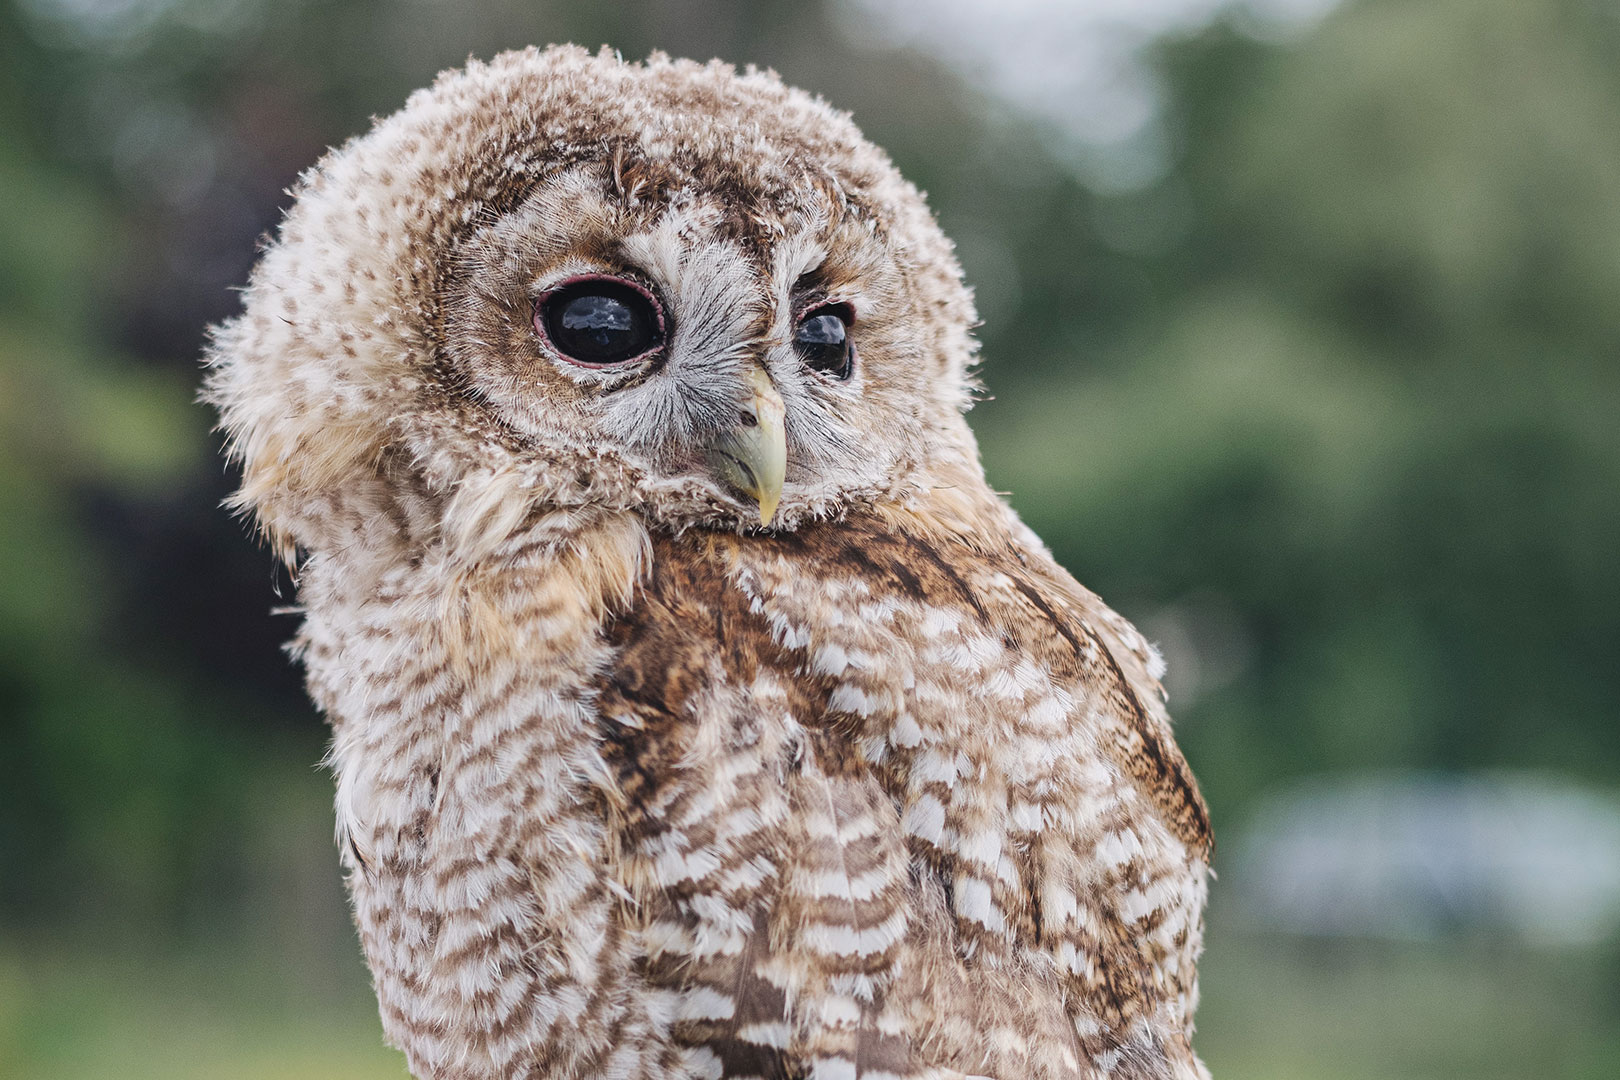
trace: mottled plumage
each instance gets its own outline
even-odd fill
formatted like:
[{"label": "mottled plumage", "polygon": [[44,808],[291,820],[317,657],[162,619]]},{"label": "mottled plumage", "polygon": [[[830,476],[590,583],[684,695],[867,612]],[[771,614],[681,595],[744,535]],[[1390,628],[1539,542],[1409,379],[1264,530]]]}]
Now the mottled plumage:
[{"label": "mottled plumage", "polygon": [[[333,724],[339,839],[386,1030],[420,1077],[490,1080],[526,1077],[1179,1078],[1206,1076],[1189,1046],[1210,840],[1205,809],[1163,712],[1157,657],[1135,630],[1069,577],[985,483],[967,424],[974,313],[952,253],[919,195],[842,115],[764,73],[554,49],[509,54],[449,75],[313,169],[249,284],[244,314],[217,330],[209,387],[245,472],[240,500],[297,570],[310,690]],[[606,276],[656,300],[668,335],[652,358],[613,368],[570,363],[538,328],[537,309],[569,284]],[[810,369],[795,348],[795,326],[834,303],[854,345],[852,372]],[[770,437],[787,460],[779,481],[760,469]]]}]

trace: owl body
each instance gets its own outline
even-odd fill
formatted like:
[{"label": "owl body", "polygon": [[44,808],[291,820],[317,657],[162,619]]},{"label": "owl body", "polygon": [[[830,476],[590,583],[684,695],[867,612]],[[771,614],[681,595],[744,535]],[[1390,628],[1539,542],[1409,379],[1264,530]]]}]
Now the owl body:
[{"label": "owl body", "polygon": [[[297,568],[306,621],[298,643],[313,695],[332,722],[340,847],[386,1030],[420,1077],[1191,1078],[1205,1075],[1190,1046],[1209,844],[1207,815],[1163,712],[1155,655],[1135,631],[1068,576],[985,483],[962,413],[970,399],[971,305],[948,246],[919,197],[840,114],[766,76],[655,58],[643,66],[560,48],[512,54],[449,76],[313,171],[249,288],[245,314],[217,332],[210,389],[245,467],[242,499]],[[601,353],[629,333],[648,350]]]}]

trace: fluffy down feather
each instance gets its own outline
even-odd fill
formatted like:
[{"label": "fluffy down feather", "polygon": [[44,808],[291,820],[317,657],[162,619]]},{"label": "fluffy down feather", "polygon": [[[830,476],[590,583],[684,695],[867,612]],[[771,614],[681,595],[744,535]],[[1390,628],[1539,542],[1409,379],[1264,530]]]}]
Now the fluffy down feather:
[{"label": "fluffy down feather", "polygon": [[[654,57],[643,65],[560,47],[517,52],[449,74],[311,170],[248,287],[243,315],[216,330],[208,386],[245,476],[238,498],[297,570],[306,619],[298,644],[312,694],[331,721],[342,855],[387,1032],[421,1078],[688,1077],[1189,1079],[1206,1075],[1190,1048],[1210,839],[1202,800],[1168,729],[1154,653],[1131,627],[1070,578],[986,485],[963,413],[972,398],[973,310],[951,250],[919,196],[843,114],[765,74]],[[571,367],[536,340],[529,317],[548,285],[580,273],[629,275],[663,300],[674,330],[657,364],[608,374]],[[750,370],[763,370],[784,401],[789,471],[771,529],[693,455],[732,414],[730,388]],[[803,369],[790,342],[806,304],[833,298],[855,310],[856,374],[840,382]]]}]

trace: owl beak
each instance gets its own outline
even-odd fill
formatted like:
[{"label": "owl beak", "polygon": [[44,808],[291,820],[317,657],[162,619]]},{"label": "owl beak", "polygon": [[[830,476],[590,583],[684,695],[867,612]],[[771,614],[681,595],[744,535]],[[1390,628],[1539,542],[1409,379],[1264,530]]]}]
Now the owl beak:
[{"label": "owl beak", "polygon": [[783,401],[763,369],[755,368],[746,377],[747,391],[735,426],[721,434],[709,448],[709,460],[717,473],[730,487],[758,501],[761,526],[769,525],[778,506],[785,474],[786,454]]}]

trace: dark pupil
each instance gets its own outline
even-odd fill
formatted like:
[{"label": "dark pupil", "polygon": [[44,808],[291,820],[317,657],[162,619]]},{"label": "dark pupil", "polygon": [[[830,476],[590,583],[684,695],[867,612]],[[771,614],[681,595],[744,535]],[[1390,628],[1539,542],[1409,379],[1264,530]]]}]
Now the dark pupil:
[{"label": "dark pupil", "polygon": [[656,315],[647,299],[634,289],[607,282],[590,281],[559,290],[545,304],[546,333],[555,347],[571,359],[587,364],[607,364],[623,362],[646,352],[658,343],[659,333]]},{"label": "dark pupil", "polygon": [[839,316],[829,312],[807,318],[800,326],[795,338],[795,344],[806,365],[844,378],[849,374],[849,354],[845,321]]}]

